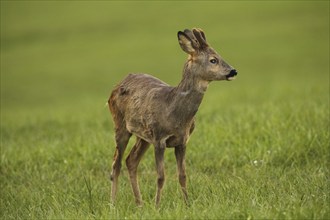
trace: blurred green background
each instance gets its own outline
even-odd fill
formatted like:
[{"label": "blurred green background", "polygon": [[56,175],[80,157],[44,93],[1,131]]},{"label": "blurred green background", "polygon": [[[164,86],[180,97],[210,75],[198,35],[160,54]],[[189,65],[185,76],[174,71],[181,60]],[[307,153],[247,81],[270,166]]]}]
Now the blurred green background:
[{"label": "blurred green background", "polygon": [[28,114],[30,109],[43,108],[56,109],[71,106],[73,111],[81,111],[81,107],[102,108],[113,86],[129,72],[144,72],[152,74],[173,85],[178,84],[186,56],[178,46],[176,32],[186,28],[199,27],[203,29],[210,44],[222,55],[224,59],[239,71],[239,77],[235,84],[212,85],[211,90],[233,89],[239,94],[246,94],[251,88],[260,87],[266,94],[270,87],[280,85],[299,88],[300,92],[308,91],[316,86],[326,88],[329,80],[329,3],[325,1],[279,1],[197,2],[193,1],[169,2],[159,2],[65,1],[1,1],[1,109],[4,114],[11,111],[22,111]]},{"label": "blurred green background", "polygon": [[[329,218],[329,9],[329,1],[143,1],[1,1],[1,162],[0,171],[1,193],[1,216],[7,219],[122,218],[216,219],[221,218],[272,219]],[[214,82],[210,85],[197,115],[197,127],[188,145],[187,155],[188,189],[191,196],[191,205],[188,209],[182,203],[176,177],[175,161],[172,150],[166,150],[165,163],[168,178],[160,212],[153,208],[156,175],[152,150],[148,151],[140,166],[142,195],[146,202],[145,208],[135,209],[127,173],[123,172],[117,207],[109,206],[110,183],[108,179],[114,150],[113,130],[109,112],[105,105],[113,87],[130,72],[142,72],[151,74],[174,86],[178,84],[187,55],[180,48],[177,41],[177,31],[200,26],[205,31],[207,40],[227,62],[239,71],[237,80],[230,82]]]}]

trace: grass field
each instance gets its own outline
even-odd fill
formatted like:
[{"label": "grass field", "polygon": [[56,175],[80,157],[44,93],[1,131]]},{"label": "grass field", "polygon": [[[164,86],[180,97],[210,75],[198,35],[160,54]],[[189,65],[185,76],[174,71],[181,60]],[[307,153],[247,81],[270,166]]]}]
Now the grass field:
[{"label": "grass field", "polygon": [[[201,2],[195,1],[165,2],[59,1],[1,1],[1,163],[0,167],[1,197],[0,219],[326,219],[330,219],[329,180],[330,143],[329,132],[329,1],[239,1]],[[186,56],[179,47],[176,35],[177,31],[193,27],[202,27],[210,44],[239,72],[237,80],[230,82],[212,82],[197,115],[196,129],[189,142],[187,152],[188,189],[190,198],[189,207],[184,204],[176,174],[176,165],[173,149],[167,149],[165,157],[166,181],[159,211],[153,206],[156,187],[156,175],[152,147],[146,154],[139,167],[139,180],[144,203],[142,208],[136,208],[128,177],[126,166],[122,170],[116,206],[110,204],[110,184],[109,177],[114,149],[113,126],[109,112],[104,105],[114,85],[129,72],[147,72],[173,85],[178,84]]]}]

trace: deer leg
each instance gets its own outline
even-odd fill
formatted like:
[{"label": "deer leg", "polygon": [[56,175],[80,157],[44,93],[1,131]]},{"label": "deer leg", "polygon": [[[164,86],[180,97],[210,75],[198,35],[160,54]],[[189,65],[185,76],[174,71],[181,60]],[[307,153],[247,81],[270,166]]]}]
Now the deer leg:
[{"label": "deer leg", "polygon": [[164,154],[166,146],[165,143],[160,143],[155,145],[155,155],[157,174],[157,189],[155,203],[156,203],[156,207],[159,207],[159,205],[161,194],[162,189],[164,185],[165,180],[164,161]]},{"label": "deer leg", "polygon": [[116,132],[115,136],[116,142],[116,149],[112,165],[112,171],[111,176],[110,178],[112,182],[111,197],[113,203],[115,202],[116,192],[117,194],[118,182],[118,177],[120,173],[121,165],[121,161],[128,143],[130,136],[131,138],[131,133],[130,133],[125,129],[117,129]]},{"label": "deer leg", "polygon": [[142,199],[137,179],[137,168],[142,158],[142,157],[147,150],[149,146],[149,143],[145,141],[140,138],[137,138],[137,140],[126,160],[126,166],[127,166],[130,178],[132,189],[135,197],[136,203],[138,206],[142,206]]},{"label": "deer leg", "polygon": [[177,164],[178,175],[179,183],[180,183],[184,198],[186,204],[188,204],[188,197],[186,185],[186,181],[185,162],[185,152],[186,148],[183,144],[182,146],[179,146],[175,147],[175,153]]}]

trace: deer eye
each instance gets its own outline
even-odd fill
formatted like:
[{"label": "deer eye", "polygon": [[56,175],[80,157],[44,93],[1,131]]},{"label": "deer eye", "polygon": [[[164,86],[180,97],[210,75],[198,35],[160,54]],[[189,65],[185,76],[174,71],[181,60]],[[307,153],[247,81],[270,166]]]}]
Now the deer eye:
[{"label": "deer eye", "polygon": [[217,64],[218,62],[218,60],[214,58],[209,61],[213,64]]}]

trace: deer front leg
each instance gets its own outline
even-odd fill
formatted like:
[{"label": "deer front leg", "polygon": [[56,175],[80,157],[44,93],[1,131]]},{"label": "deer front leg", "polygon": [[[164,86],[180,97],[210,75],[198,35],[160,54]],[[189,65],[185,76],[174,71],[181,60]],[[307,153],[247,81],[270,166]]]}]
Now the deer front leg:
[{"label": "deer front leg", "polygon": [[164,161],[164,154],[166,146],[165,143],[159,143],[155,145],[155,155],[157,174],[157,189],[155,202],[157,209],[159,206],[159,204],[161,196],[161,192],[164,185],[165,180]]},{"label": "deer front leg", "polygon": [[149,143],[139,138],[137,138],[137,140],[126,160],[126,166],[127,166],[130,178],[132,189],[135,197],[136,203],[138,206],[142,206],[142,199],[137,179],[137,168],[142,157],[147,150],[149,146]]},{"label": "deer front leg", "polygon": [[177,164],[178,175],[179,183],[180,183],[184,198],[186,204],[188,204],[188,197],[186,185],[186,181],[185,162],[185,154],[186,146],[184,145],[179,146],[175,147],[175,153]]}]

